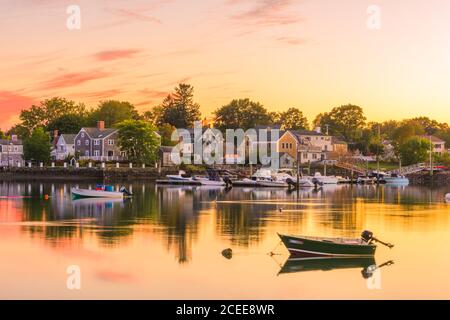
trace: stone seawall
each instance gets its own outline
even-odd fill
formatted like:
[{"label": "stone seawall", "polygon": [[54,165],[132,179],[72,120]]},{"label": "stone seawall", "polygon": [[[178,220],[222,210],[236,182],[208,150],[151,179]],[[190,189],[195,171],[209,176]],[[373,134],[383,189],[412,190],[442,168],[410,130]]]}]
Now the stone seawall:
[{"label": "stone seawall", "polygon": [[439,172],[435,173],[431,176],[429,172],[421,172],[407,175],[410,181],[410,185],[414,185],[435,186],[450,186],[450,172],[446,171],[448,172]]},{"label": "stone seawall", "polygon": [[109,181],[153,180],[163,177],[168,174],[176,173],[177,171],[165,169],[160,170],[153,168],[72,168],[74,167],[64,168],[57,167],[55,168],[50,168],[46,167],[42,168],[31,168],[25,167],[19,168],[10,168],[0,171],[0,180],[14,181],[15,180],[38,181],[47,181],[54,180],[75,181],[86,180]]}]

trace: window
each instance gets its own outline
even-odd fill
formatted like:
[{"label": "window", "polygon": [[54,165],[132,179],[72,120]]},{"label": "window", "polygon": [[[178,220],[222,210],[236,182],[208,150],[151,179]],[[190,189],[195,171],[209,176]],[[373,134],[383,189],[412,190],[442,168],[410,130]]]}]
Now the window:
[{"label": "window", "polygon": [[317,159],[317,154],[313,154],[312,157],[313,159]]},{"label": "window", "polygon": [[308,158],[308,154],[307,153],[303,153],[303,158],[306,159]]},{"label": "window", "polygon": [[82,139],[83,138],[85,137],[85,133],[83,131],[81,134]]},{"label": "window", "polygon": [[108,150],[108,157],[113,157],[114,156],[114,152],[110,150],[109,152]]},{"label": "window", "polygon": [[89,146],[89,140],[85,140],[85,145],[88,146]]},{"label": "window", "polygon": [[291,143],[289,143],[289,148],[292,149],[293,148],[293,144]]},{"label": "window", "polygon": [[94,156],[100,156],[100,151],[98,150],[94,150]]},{"label": "window", "polygon": [[325,151],[328,151],[328,145],[325,145],[324,148]]},{"label": "window", "polygon": [[89,155],[89,150],[86,150],[85,152],[85,156],[89,156],[90,154]]},{"label": "window", "polygon": [[282,143],[281,146],[283,150],[285,147],[285,143]]},{"label": "window", "polygon": [[80,146],[81,146],[81,140],[77,140],[77,145]]},{"label": "window", "polygon": [[108,145],[112,146],[113,145],[115,144],[115,140],[111,139],[108,140]]},{"label": "window", "polygon": [[94,141],[94,145],[97,146],[101,145],[100,144],[100,140],[99,139],[95,139]]},{"label": "window", "polygon": [[18,147],[16,145],[14,148],[14,152],[17,152],[18,151]]}]

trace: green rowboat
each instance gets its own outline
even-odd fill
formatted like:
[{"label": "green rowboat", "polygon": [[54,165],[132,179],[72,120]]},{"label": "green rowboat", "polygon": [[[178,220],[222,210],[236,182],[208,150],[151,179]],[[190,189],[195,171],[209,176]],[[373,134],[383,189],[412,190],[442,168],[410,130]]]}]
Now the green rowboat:
[{"label": "green rowboat", "polygon": [[292,257],[341,257],[345,258],[352,257],[370,257],[374,256],[377,246],[372,242],[377,242],[391,248],[395,245],[393,245],[382,241],[374,237],[372,232],[366,230],[361,234],[361,238],[357,239],[341,238],[309,237],[311,236],[295,236],[278,234],[281,240],[288,250]]}]

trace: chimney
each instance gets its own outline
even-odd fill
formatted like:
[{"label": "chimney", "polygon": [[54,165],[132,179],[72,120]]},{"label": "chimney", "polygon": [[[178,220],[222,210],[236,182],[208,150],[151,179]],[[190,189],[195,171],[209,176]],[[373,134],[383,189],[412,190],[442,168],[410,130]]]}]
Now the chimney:
[{"label": "chimney", "polygon": [[314,131],[317,133],[321,133],[321,128],[322,127],[318,126],[314,128]]},{"label": "chimney", "polygon": [[105,121],[98,121],[97,124],[97,128],[100,130],[105,130]]}]

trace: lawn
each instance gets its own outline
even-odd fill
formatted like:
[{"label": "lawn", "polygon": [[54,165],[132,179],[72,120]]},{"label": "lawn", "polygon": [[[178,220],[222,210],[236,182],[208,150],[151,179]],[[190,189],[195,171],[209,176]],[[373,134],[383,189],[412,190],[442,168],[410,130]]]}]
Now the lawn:
[{"label": "lawn", "polygon": [[[395,162],[380,162],[380,170],[394,170],[399,168],[399,163]],[[368,168],[371,170],[376,170],[377,168],[377,163],[375,162],[369,162],[368,164]]]}]

